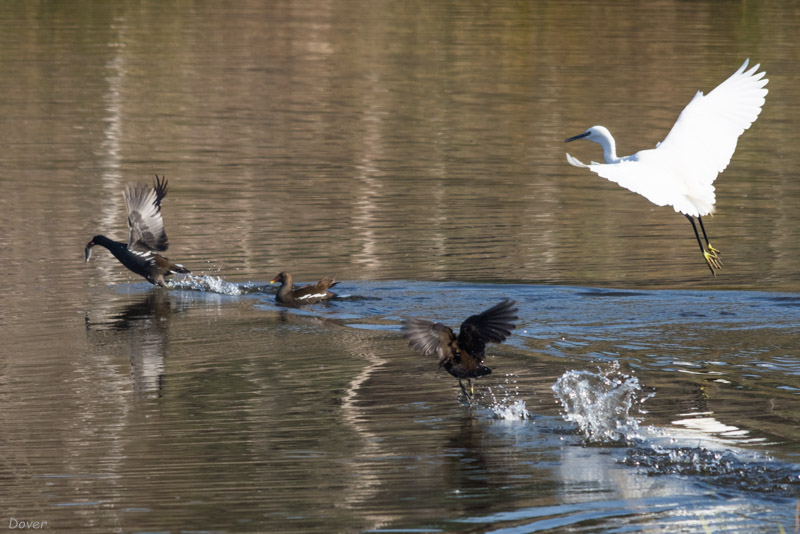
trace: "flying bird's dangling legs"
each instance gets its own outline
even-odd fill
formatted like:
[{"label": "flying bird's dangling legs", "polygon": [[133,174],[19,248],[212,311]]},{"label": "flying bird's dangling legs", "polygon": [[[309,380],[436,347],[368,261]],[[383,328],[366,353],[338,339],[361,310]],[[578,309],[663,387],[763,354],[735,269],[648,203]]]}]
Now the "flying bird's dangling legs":
[{"label": "flying bird's dangling legs", "polygon": [[720,266],[720,268],[724,265],[720,257],[722,255],[720,251],[711,246],[704,227],[702,219],[699,215],[697,218],[699,222],[706,244],[708,252],[711,254]]},{"label": "flying bird's dangling legs", "polygon": [[[708,246],[710,250],[706,250],[701,240],[693,216],[684,214],[691,223],[699,246],[706,262],[713,276],[716,277],[715,269],[719,270],[722,269],[722,264],[717,255],[719,251],[710,247],[710,243]],[[706,232],[703,229],[704,237]],[[708,242],[707,237],[706,238],[706,242]]]},{"label": "flying bird's dangling legs", "polygon": [[468,382],[470,391],[468,392],[463,383],[461,377],[458,380],[460,387],[470,406],[472,405],[472,403],[474,392],[474,388],[473,384],[472,379],[468,378]]}]

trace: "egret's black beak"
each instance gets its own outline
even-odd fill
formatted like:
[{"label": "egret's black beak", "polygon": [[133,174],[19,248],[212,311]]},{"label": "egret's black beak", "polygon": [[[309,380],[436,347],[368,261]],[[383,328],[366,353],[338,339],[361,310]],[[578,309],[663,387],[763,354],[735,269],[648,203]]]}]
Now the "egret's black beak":
[{"label": "egret's black beak", "polygon": [[590,131],[587,131],[583,133],[569,138],[565,140],[565,143],[584,138],[590,135]]},{"label": "egret's black beak", "polygon": [[93,245],[94,247],[94,242],[90,242],[86,245],[85,250],[85,262],[88,262],[91,256],[92,250]]}]

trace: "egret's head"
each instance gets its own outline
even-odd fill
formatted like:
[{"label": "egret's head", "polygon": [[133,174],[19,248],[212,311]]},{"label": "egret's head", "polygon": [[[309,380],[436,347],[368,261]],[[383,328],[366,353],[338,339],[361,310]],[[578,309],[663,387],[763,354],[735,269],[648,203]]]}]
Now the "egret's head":
[{"label": "egret's head", "polygon": [[590,128],[583,133],[566,139],[565,142],[569,142],[581,139],[586,139],[601,144],[605,141],[612,138],[612,137],[608,129],[603,126],[598,125]]},{"label": "egret's head", "polygon": [[600,144],[603,149],[604,157],[606,163],[617,163],[620,161],[616,154],[616,145],[614,139],[608,129],[602,126],[597,125],[590,128],[583,133],[567,139],[564,142],[569,142],[580,139],[586,139]]}]

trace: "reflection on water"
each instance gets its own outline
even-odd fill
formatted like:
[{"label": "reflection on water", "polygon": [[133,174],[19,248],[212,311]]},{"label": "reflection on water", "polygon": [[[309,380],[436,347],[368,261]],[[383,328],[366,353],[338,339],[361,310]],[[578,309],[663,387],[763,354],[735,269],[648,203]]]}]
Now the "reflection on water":
[{"label": "reflection on water", "polygon": [[[173,315],[180,313],[178,305],[167,291],[152,291],[144,294],[110,317],[97,317],[97,311],[94,318],[87,313],[86,322],[87,331],[91,337],[93,331],[103,333],[110,330],[114,333],[115,341],[126,339],[130,355],[131,373],[134,392],[139,396],[160,395],[163,388],[165,357],[167,346],[169,325]],[[106,335],[101,335],[89,339],[101,349],[108,341]]]},{"label": "reflection on water", "polygon": [[[40,508],[53,522],[86,528],[85,520],[71,512],[81,506],[100,530],[113,523],[148,531],[179,522],[182,528],[236,531],[242,523],[252,530],[388,529],[458,529],[465,524],[543,529],[569,525],[579,529],[645,524],[659,517],[673,530],[704,521],[711,528],[766,530],[777,521],[788,526],[793,515],[787,504],[800,486],[793,457],[797,431],[791,422],[797,402],[797,383],[766,363],[784,353],[765,350],[747,366],[721,356],[704,363],[706,349],[693,347],[704,332],[726,331],[728,348],[797,323],[797,308],[782,306],[785,296],[726,291],[697,296],[689,292],[646,291],[611,294],[592,289],[518,285],[345,281],[352,293],[371,295],[293,311],[275,305],[272,293],[218,294],[206,288],[158,290],[143,282],[99,289],[81,321],[76,316],[68,330],[84,330],[71,353],[78,365],[30,393],[27,386],[41,374],[40,365],[4,372],[0,398],[11,409],[3,414],[4,450],[27,455],[27,468],[21,471],[13,457],[4,459],[15,481],[7,498]],[[458,387],[435,361],[408,350],[399,330],[402,317],[436,315],[448,323],[504,294],[515,295],[522,321],[509,342],[493,350],[487,362],[496,372],[482,380],[474,408],[460,403]],[[583,447],[585,435],[564,420],[551,388],[555,383],[564,395],[584,391],[570,406],[571,414],[591,414],[592,436],[606,431],[626,437],[624,442]],[[29,416],[44,409],[60,418],[43,433],[30,433]],[[718,509],[718,491],[733,496],[742,519]],[[747,302],[736,314],[715,316],[707,311]],[[58,351],[41,350],[49,366],[62,366]],[[653,395],[634,419],[632,406],[647,398],[638,385]],[[703,412],[681,410],[698,404],[687,392],[702,399]],[[713,389],[707,386],[706,364],[713,363]],[[687,317],[678,312],[691,300],[696,313]],[[595,372],[596,360],[616,363]],[[54,348],[61,340],[44,338],[43,344]],[[437,304],[447,296],[449,308]]]},{"label": "reflection on water", "polygon": [[[768,2],[744,5],[710,2],[340,2],[320,0],[268,4],[246,0],[230,6],[115,2],[76,4],[10,3],[0,19],[0,110],[6,135],[0,162],[0,261],[5,273],[0,291],[0,503],[0,519],[45,520],[57,532],[472,530],[796,531],[799,365],[797,357],[800,163],[793,135],[798,121],[797,11]],[[762,64],[770,79],[770,95],[759,120],[741,141],[731,165],[716,183],[718,201],[711,239],[727,255],[718,280],[710,279],[682,220],[615,185],[570,170],[562,139],[594,122],[614,130],[621,154],[656,145],[696,90],[712,87],[747,57]],[[520,302],[522,325],[486,361],[495,372],[480,383],[478,407],[459,405],[457,385],[430,360],[409,351],[398,330],[403,317],[434,317],[448,325],[507,296]],[[84,266],[82,247],[98,231],[126,235],[121,188],[127,181],[146,182],[156,172],[170,179],[170,251],[196,273],[157,291],[105,255]],[[582,376],[614,361],[649,394],[635,444],[585,446],[574,425],[563,420],[551,388],[560,376]],[[303,283],[335,271],[346,299],[293,311],[276,307],[266,280],[285,269]],[[628,417],[609,411],[603,421],[613,426]]]}]

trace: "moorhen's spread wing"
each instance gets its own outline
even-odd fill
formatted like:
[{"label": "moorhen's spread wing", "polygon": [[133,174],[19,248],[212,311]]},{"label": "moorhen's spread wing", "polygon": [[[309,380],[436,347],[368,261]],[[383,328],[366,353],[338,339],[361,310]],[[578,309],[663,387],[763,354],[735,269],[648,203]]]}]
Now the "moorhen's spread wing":
[{"label": "moorhen's spread wing", "polygon": [[453,345],[457,338],[452,329],[446,325],[422,319],[414,318],[406,320],[403,327],[404,337],[412,348],[427,356],[435,354],[439,356],[439,363],[442,367],[448,360],[452,361],[456,355],[456,351]]},{"label": "moorhen's spread wing", "polygon": [[95,235],[85,247],[85,262],[90,259],[92,248],[97,245],[105,247],[127,268],[152,283],[163,287],[167,285],[164,278],[176,273],[191,273],[188,269],[180,264],[174,263],[157,253],[165,251],[169,246],[161,214],[161,203],[167,193],[167,180],[156,175],[153,188],[128,184],[123,192],[128,218],[129,238],[127,243],[112,240],[102,235]]},{"label": "moorhen's spread wing", "polygon": [[[468,317],[462,324],[458,336],[447,326],[422,319],[405,319],[402,329],[405,338],[411,347],[425,355],[438,354],[440,367],[458,379],[462,391],[470,403],[474,392],[472,380],[490,374],[492,370],[482,364],[485,354],[486,343],[493,342],[500,343],[508,337],[515,325],[517,311],[512,300],[506,300],[481,313]],[[469,392],[461,380],[466,379],[469,385]]]},{"label": "moorhen's spread wing", "polygon": [[506,300],[479,314],[468,317],[462,324],[458,336],[458,346],[463,350],[482,361],[484,356],[485,344],[490,342],[499,343],[505,341],[515,327],[514,321],[518,319],[516,314],[518,310],[514,307],[515,303],[513,300]]},{"label": "moorhen's spread wing", "polygon": [[161,214],[161,203],[167,192],[167,179],[156,176],[153,189],[145,185],[141,186],[128,183],[123,194],[127,211],[129,231],[128,249],[132,251],[155,251],[162,252],[168,250],[168,241]]}]

